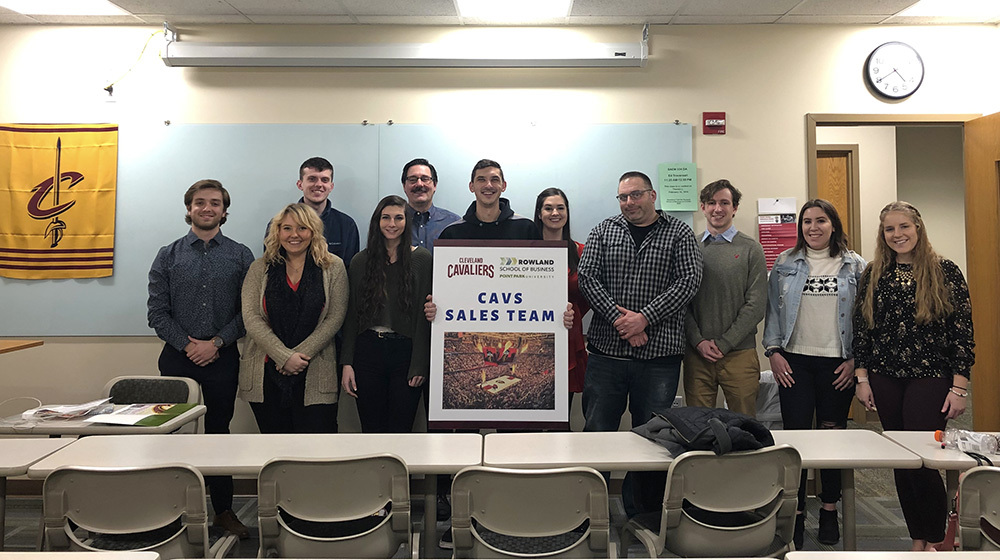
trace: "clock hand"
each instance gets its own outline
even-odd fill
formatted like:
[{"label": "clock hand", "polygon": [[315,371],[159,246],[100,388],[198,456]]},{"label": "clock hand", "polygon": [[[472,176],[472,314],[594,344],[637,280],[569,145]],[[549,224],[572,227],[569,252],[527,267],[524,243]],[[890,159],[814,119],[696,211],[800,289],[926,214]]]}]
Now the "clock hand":
[{"label": "clock hand", "polygon": [[902,76],[898,73],[896,69],[894,67],[893,71],[881,77],[876,80],[876,83],[880,83],[885,79],[886,79],[894,73],[902,79]]}]

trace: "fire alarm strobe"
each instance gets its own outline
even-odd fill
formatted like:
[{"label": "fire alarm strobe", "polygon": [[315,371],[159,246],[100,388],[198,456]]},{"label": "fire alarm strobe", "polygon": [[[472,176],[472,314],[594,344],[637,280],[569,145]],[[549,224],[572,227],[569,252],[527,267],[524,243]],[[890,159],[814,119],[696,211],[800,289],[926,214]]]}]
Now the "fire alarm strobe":
[{"label": "fire alarm strobe", "polygon": [[703,112],[703,134],[707,135],[712,134],[719,134],[723,135],[726,134],[726,112]]}]

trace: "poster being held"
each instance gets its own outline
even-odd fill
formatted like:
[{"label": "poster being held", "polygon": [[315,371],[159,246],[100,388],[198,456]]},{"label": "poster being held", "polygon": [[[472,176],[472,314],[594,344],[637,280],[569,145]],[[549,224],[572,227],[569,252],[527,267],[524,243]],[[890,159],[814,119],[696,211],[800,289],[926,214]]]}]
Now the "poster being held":
[{"label": "poster being held", "polygon": [[567,251],[565,243],[540,241],[439,241],[435,243],[434,268],[434,300],[438,312],[432,326],[429,423],[435,427],[563,427],[568,421],[568,334],[562,321],[567,301]]}]

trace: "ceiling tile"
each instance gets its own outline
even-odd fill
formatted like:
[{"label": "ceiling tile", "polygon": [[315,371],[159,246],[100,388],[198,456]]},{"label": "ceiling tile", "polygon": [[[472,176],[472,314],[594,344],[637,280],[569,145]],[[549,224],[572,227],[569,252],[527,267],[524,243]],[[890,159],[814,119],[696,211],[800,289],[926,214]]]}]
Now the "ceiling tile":
[{"label": "ceiling tile", "polygon": [[404,16],[382,15],[360,15],[355,17],[359,24],[376,24],[399,25],[436,25],[447,26],[460,25],[462,22],[458,16]]},{"label": "ceiling tile", "polygon": [[358,17],[363,16],[449,16],[458,17],[458,12],[454,0],[340,0],[340,2],[349,13]]},{"label": "ceiling tile", "polygon": [[182,15],[160,14],[139,14],[138,17],[147,23],[156,24],[167,22],[174,24],[202,25],[219,24],[246,24],[253,22],[245,16],[237,14],[233,15],[192,15],[186,14]]},{"label": "ceiling tile", "polygon": [[885,20],[887,16],[877,15],[787,15],[778,19],[776,23],[783,24],[849,24],[853,25],[878,24]]},{"label": "ceiling tile", "polygon": [[671,22],[672,16],[666,15],[662,16],[650,16],[646,17],[640,16],[571,16],[567,19],[567,23],[571,25],[634,25],[647,23],[654,24],[665,24]]},{"label": "ceiling tile", "polygon": [[702,15],[723,16],[753,16],[784,15],[802,0],[756,0],[752,1],[742,0],[698,0],[687,3],[677,15],[693,15],[698,16]]},{"label": "ceiling tile", "polygon": [[189,15],[236,15],[240,13],[224,0],[109,0],[114,4],[135,15],[144,14]]},{"label": "ceiling tile", "polygon": [[790,11],[788,15],[879,15],[888,16],[898,13],[916,3],[918,0],[804,0],[800,4]]},{"label": "ceiling tile", "polygon": [[351,24],[356,23],[355,19],[348,15],[246,15],[252,22],[258,24],[289,24],[298,25],[303,24],[307,25],[318,24],[332,25]]},{"label": "ceiling tile", "polygon": [[754,15],[736,16],[724,16],[706,15],[702,16],[680,15],[673,18],[671,23],[683,25],[720,25],[743,24],[765,24],[774,23],[780,17],[777,15],[755,16]]},{"label": "ceiling tile", "polygon": [[332,0],[226,0],[240,12],[248,16],[262,15],[285,16],[322,16],[349,15],[340,2]]},{"label": "ceiling tile", "polygon": [[[985,23],[981,20],[973,19],[966,17],[943,17],[939,16],[935,17],[927,16],[895,16],[886,19],[884,23],[900,25],[934,25],[957,24],[972,24]],[[994,20],[990,23],[996,23]]]},{"label": "ceiling tile", "polygon": [[670,16],[676,13],[681,6],[685,4],[687,0],[631,0],[626,2],[610,0],[574,0],[569,16],[608,16],[613,17],[634,16],[646,19],[647,16]]}]

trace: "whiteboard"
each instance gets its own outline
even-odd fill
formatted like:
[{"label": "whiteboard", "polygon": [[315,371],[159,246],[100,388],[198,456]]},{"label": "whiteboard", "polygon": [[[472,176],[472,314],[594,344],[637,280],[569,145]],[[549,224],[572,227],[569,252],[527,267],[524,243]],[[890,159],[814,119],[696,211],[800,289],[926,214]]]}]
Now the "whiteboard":
[{"label": "whiteboard", "polygon": [[333,162],[335,186],[330,198],[334,207],[352,216],[358,224],[363,248],[371,215],[378,201],[387,194],[403,194],[400,181],[403,163],[421,156],[434,163],[440,179],[434,203],[462,215],[474,199],[468,188],[470,170],[481,157],[500,162],[508,185],[505,195],[516,212],[530,217],[538,192],[553,185],[563,189],[570,199],[573,237],[582,242],[596,223],[620,212],[615,198],[618,176],[629,170],[644,171],[655,181],[658,163],[692,161],[692,126],[683,124],[604,124],[569,126],[493,125],[474,123],[466,125],[393,125],[187,124],[164,126],[120,125],[114,275],[105,279],[27,280],[0,278],[0,336],[102,336],[155,334],[146,324],[147,273],[159,248],[184,235],[190,228],[184,221],[183,193],[198,179],[213,178],[221,181],[233,197],[223,234],[247,245],[259,258],[267,222],[286,204],[297,201],[301,194],[295,186],[299,165],[310,156],[322,156]]}]

